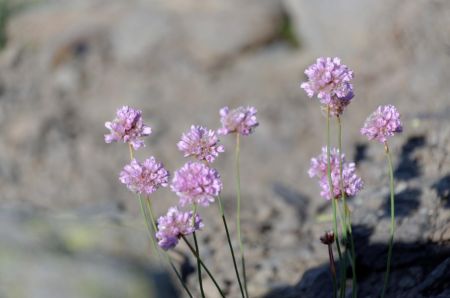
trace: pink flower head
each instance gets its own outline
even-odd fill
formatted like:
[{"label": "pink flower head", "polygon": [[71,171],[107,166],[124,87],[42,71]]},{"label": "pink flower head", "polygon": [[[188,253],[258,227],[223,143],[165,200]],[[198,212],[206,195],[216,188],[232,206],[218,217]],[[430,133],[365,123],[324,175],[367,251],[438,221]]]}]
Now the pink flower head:
[{"label": "pink flower head", "polygon": [[[361,178],[356,175],[356,168],[354,163],[344,163],[343,166],[342,178],[343,184],[343,188],[346,196],[351,197],[355,196],[363,187],[363,182]],[[342,196],[340,174],[339,166],[331,172],[333,188],[333,198],[337,199]],[[319,179],[319,185],[322,189],[320,195],[330,201],[330,190],[328,180],[326,176]]]},{"label": "pink flower head", "polygon": [[[342,176],[344,192],[349,197],[355,196],[363,187],[363,182],[361,178],[356,175],[355,163],[346,163],[344,154],[339,154],[339,150],[335,148],[330,148],[330,157],[331,179],[333,186],[333,197],[338,198],[342,196],[340,174],[340,158],[342,161],[342,170],[343,168]],[[323,147],[320,155],[311,159],[311,166],[308,172],[310,178],[317,177],[321,188],[321,192],[320,195],[329,200],[331,196],[327,173],[327,147]]]},{"label": "pink flower head", "polygon": [[200,162],[188,162],[181,168],[175,172],[174,177],[172,181],[171,188],[180,198],[180,205],[184,206],[188,204],[198,204],[203,206],[207,206],[212,202],[214,202],[215,197],[218,196],[222,188],[222,183],[219,175],[217,171]]},{"label": "pink flower head", "polygon": [[150,127],[143,124],[141,114],[143,113],[139,110],[131,108],[127,106],[123,106],[117,110],[116,118],[111,122],[106,122],[104,126],[110,130],[110,134],[105,134],[105,142],[107,143],[123,141],[124,143],[128,143],[132,145],[135,150],[139,149],[141,147],[145,146],[144,141],[140,138],[142,137],[150,135],[152,131]]},{"label": "pink flower head", "polygon": [[139,163],[135,158],[128,164],[124,167],[120,174],[119,179],[122,183],[126,184],[127,188],[131,191],[141,194],[143,193],[148,195],[156,191],[160,187],[166,187],[168,184],[169,174],[167,170],[163,167],[162,163],[156,161],[154,157],[147,158],[143,163]]},{"label": "pink flower head", "polygon": [[253,132],[254,128],[258,126],[259,124],[256,117],[257,110],[253,107],[250,106],[246,107],[241,107],[231,110],[227,107],[221,108],[220,112],[222,127],[218,131],[219,134],[224,135],[236,132],[242,135],[246,136]]},{"label": "pink flower head", "polygon": [[376,111],[371,114],[366,120],[362,129],[361,130],[361,134],[367,136],[369,140],[375,139],[383,143],[387,141],[388,137],[392,136],[396,133],[402,132],[403,128],[400,119],[400,115],[395,106],[391,105],[384,106],[379,106]]},{"label": "pink flower head", "polygon": [[338,115],[342,114],[343,110],[350,102],[354,96],[353,87],[350,82],[354,77],[353,72],[346,65],[342,64],[339,58],[321,57],[316,60],[316,63],[308,67],[305,71],[309,81],[301,83],[301,88],[305,90],[308,96],[312,97],[316,94],[322,104],[329,106],[332,115]]},{"label": "pink flower head", "polygon": [[[311,165],[308,173],[311,178],[316,177],[320,179],[327,176],[327,146],[322,147],[322,151],[320,155],[311,159]],[[339,168],[339,159],[340,157],[344,163],[345,160],[345,155],[343,154],[339,155],[339,150],[336,148],[330,148],[330,157],[331,169]]]},{"label": "pink flower head", "polygon": [[200,229],[204,226],[200,217],[197,213],[195,216],[195,219],[192,211],[188,212],[179,211],[177,207],[170,207],[166,215],[167,216],[161,216],[158,220],[158,230],[156,233],[156,237],[158,241],[158,244],[162,249],[167,250],[175,247],[182,236],[187,236]]},{"label": "pink flower head", "polygon": [[201,161],[203,160],[212,163],[218,157],[219,153],[224,152],[224,147],[218,144],[219,142],[218,136],[217,136],[215,131],[207,129],[201,126],[196,126],[192,125],[189,132],[183,134],[181,140],[177,145],[179,150],[183,152],[185,157],[192,156]]}]

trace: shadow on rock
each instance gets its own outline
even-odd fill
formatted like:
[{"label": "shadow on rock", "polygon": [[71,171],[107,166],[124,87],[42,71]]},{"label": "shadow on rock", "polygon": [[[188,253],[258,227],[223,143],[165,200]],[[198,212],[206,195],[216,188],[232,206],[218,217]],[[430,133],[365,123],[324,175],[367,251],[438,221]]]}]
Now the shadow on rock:
[{"label": "shadow on rock", "polygon": [[450,174],[447,174],[447,175],[438,180],[437,182],[433,184],[432,188],[436,191],[438,196],[444,203],[444,207],[446,208],[450,208]]},{"label": "shadow on rock", "polygon": [[291,188],[290,188],[279,182],[274,182],[272,188],[274,193],[283,199],[285,203],[286,203],[296,209],[300,222],[306,221],[308,215],[307,212],[309,203],[309,199],[306,195],[302,194]]},{"label": "shadow on rock", "polygon": [[[394,246],[390,280],[386,297],[449,297],[450,275],[450,245],[443,245],[431,242],[423,243],[408,243],[396,242]],[[355,244],[357,251],[356,268],[358,280],[358,297],[378,297],[381,290],[385,271],[388,247],[387,243],[370,243],[370,237],[374,229],[366,226],[353,226]],[[307,270],[301,279],[296,285],[276,288],[266,294],[263,298],[292,298],[296,297],[309,298],[325,298],[332,297],[332,285],[329,267],[327,263]],[[347,270],[347,279],[352,279],[350,266]],[[347,295],[351,294],[349,289]]]},{"label": "shadow on rock", "polygon": [[400,161],[394,173],[395,177],[399,180],[408,181],[421,175],[421,169],[419,163],[419,159],[414,156],[414,152],[418,149],[426,145],[426,140],[424,136],[413,136],[408,138],[407,142],[403,145],[400,157]]},{"label": "shadow on rock", "polygon": [[368,160],[367,152],[368,146],[366,143],[358,143],[356,144],[355,145],[355,153],[353,159],[354,163],[357,165],[363,161]]},{"label": "shadow on rock", "polygon": [[[401,218],[407,217],[414,213],[420,206],[420,198],[422,194],[422,190],[417,188],[408,188],[395,195],[395,213],[396,217]],[[388,195],[385,199],[383,206],[384,213],[383,216],[388,218],[390,215],[390,196]]]}]

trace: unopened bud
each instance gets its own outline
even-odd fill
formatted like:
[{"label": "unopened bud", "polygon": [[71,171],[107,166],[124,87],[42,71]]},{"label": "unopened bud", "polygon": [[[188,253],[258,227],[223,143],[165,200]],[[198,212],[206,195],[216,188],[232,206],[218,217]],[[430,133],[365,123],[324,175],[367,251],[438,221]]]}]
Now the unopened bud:
[{"label": "unopened bud", "polygon": [[323,236],[320,237],[320,239],[323,244],[330,245],[333,243],[334,243],[334,237],[335,239],[334,232],[332,231],[326,231]]}]

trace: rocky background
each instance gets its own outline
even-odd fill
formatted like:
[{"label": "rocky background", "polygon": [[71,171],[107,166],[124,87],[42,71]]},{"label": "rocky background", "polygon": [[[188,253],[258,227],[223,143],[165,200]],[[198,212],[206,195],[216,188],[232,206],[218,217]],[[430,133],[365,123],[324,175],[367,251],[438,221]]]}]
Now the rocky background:
[{"label": "rocky background", "polygon": [[[104,144],[104,122],[112,119],[118,106],[129,105],[143,110],[144,118],[154,131],[137,157],[143,158],[151,154],[163,161],[172,172],[185,162],[175,145],[182,133],[195,123],[216,129],[220,125],[218,111],[223,106],[255,105],[261,126],[242,142],[243,233],[248,265],[249,291],[252,297],[331,297],[331,284],[327,262],[327,251],[317,238],[331,226],[329,204],[318,196],[319,188],[306,174],[311,156],[317,155],[325,141],[325,122],[317,102],[306,97],[299,85],[304,78],[303,70],[319,56],[338,56],[355,72],[355,98],[344,114],[344,149],[348,159],[355,160],[366,187],[351,203],[358,258],[359,297],[379,297],[386,257],[389,226],[388,183],[382,145],[367,142],[358,132],[364,120],[378,105],[392,103],[400,109],[405,132],[392,140],[396,176],[397,230],[389,297],[450,297],[450,2],[443,0],[370,0],[366,1],[250,0],[74,0],[1,1],[0,11],[0,148],[0,297],[184,297],[175,280],[151,253],[137,201],[117,180],[118,173],[127,161],[127,148],[122,144]],[[214,271],[229,297],[240,297],[216,207],[201,210],[207,225],[200,235],[204,259]],[[235,236],[234,213],[233,138],[223,138],[227,152],[216,162],[225,183],[223,197],[232,232]],[[174,255],[192,288],[196,286],[193,261],[182,244]],[[156,213],[161,214],[178,200],[168,189],[154,194]],[[207,297],[218,297],[211,282],[205,277]]]}]

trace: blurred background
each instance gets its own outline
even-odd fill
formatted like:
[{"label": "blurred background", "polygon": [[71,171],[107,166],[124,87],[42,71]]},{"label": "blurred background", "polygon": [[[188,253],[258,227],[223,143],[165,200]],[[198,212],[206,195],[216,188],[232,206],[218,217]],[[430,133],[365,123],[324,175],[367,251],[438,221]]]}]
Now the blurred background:
[{"label": "blurred background", "polygon": [[[392,140],[397,185],[397,234],[390,297],[450,297],[450,115],[450,2],[445,0],[374,0],[318,1],[296,0],[0,0],[0,297],[184,297],[175,280],[151,253],[145,228],[136,199],[118,180],[118,174],[129,158],[126,144],[104,144],[105,122],[114,118],[117,107],[128,105],[143,110],[144,122],[153,128],[153,134],[145,140],[147,147],[137,152],[138,159],[155,155],[172,173],[185,162],[175,143],[193,123],[215,129],[220,126],[218,109],[225,106],[255,105],[260,125],[252,135],[242,139],[241,172],[243,197],[242,226],[248,266],[249,290],[252,297],[331,297],[327,263],[327,248],[317,239],[331,225],[329,204],[319,196],[319,187],[307,175],[310,158],[318,154],[325,141],[325,121],[317,101],[308,98],[299,85],[305,78],[303,70],[320,56],[338,56],[355,72],[355,98],[344,114],[344,150],[348,160],[354,160],[366,185],[360,196],[350,201],[357,245],[361,297],[377,297],[386,258],[389,219],[388,184],[382,145],[367,142],[358,132],[368,114],[383,104],[396,104],[402,116],[405,132]],[[201,210],[206,226],[199,235],[204,258],[215,273],[230,298],[239,295],[216,206]],[[233,159],[234,139],[223,137],[226,152],[215,163],[224,181],[223,199],[233,235],[235,209]],[[181,244],[175,257],[191,287],[196,288],[193,260]],[[178,200],[167,188],[152,197],[159,216]],[[218,297],[211,282],[205,277],[207,297]]]}]

